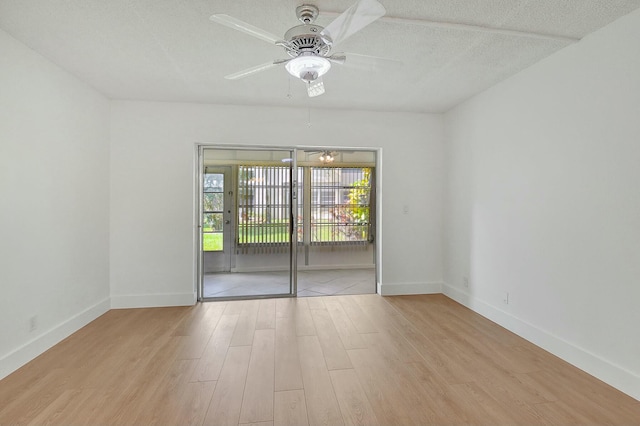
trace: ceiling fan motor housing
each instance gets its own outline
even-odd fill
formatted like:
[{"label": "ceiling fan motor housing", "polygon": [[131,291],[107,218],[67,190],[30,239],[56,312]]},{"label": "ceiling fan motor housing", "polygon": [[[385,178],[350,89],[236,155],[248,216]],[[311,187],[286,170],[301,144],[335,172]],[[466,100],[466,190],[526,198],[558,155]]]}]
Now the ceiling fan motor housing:
[{"label": "ceiling fan motor housing", "polygon": [[291,28],[286,32],[284,37],[287,42],[285,47],[289,56],[296,57],[303,53],[309,53],[320,56],[328,56],[331,47],[320,34],[323,29],[323,27],[311,24],[304,24]]}]

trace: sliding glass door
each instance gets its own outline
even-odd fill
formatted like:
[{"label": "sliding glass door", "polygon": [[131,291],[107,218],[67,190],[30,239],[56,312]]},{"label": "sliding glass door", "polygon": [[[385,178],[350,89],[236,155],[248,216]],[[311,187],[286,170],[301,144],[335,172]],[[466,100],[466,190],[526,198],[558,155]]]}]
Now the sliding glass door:
[{"label": "sliding glass door", "polygon": [[371,150],[333,150],[308,148],[297,150],[297,162],[300,186],[299,199],[302,206],[298,215],[298,227],[301,231],[299,240],[297,266],[297,296],[321,296],[343,294],[376,293],[376,272],[375,268],[376,252],[376,152]]},{"label": "sliding glass door", "polygon": [[200,147],[199,200],[199,295],[201,300],[213,299],[299,296],[376,293],[376,152],[372,150],[279,149]]},{"label": "sliding glass door", "polygon": [[200,162],[200,216],[199,232],[200,248],[200,299],[251,298],[295,295],[296,258],[294,249],[297,243],[298,178],[294,151],[286,149],[236,149],[201,147],[199,152]]}]

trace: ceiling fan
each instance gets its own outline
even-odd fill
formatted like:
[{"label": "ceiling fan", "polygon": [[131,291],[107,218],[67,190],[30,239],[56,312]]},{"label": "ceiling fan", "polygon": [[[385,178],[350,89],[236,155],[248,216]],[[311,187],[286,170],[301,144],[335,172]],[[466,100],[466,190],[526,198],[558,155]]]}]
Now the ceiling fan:
[{"label": "ceiling fan", "polygon": [[321,162],[327,164],[331,163],[335,160],[338,153],[336,151],[324,150],[322,151],[309,151],[308,153],[312,155],[315,155],[319,154],[318,159]]},{"label": "ceiling fan", "polygon": [[[245,22],[224,14],[215,14],[210,17],[212,21],[240,31],[272,44],[283,47],[290,59],[278,59],[262,64],[225,76],[226,79],[236,80],[283,64],[290,74],[306,83],[309,97],[315,97],[325,92],[322,76],[330,69],[332,63],[343,64],[347,61],[347,54],[343,53],[332,54],[332,49],[351,36],[379,18],[385,15],[386,9],[376,0],[359,0],[324,28],[313,23],[320,12],[316,6],[307,4],[297,7],[296,14],[302,25],[298,25],[289,29],[282,38]],[[365,60],[369,58],[374,61],[383,59],[356,55]]]}]

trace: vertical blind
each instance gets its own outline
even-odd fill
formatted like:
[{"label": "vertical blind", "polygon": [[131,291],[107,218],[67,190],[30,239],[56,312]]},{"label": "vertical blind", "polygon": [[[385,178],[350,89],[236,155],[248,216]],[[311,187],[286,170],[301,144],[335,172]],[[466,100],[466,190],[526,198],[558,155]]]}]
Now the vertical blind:
[{"label": "vertical blind", "polygon": [[[298,170],[297,207],[297,242],[315,245],[339,244],[344,245],[365,245],[371,241],[371,182],[372,168],[311,167],[309,171],[301,166]],[[291,199],[290,186],[291,169],[287,166],[268,166],[240,165],[238,169],[238,187],[237,196],[238,216],[236,234],[237,249],[239,253],[271,253],[284,252],[288,250],[290,222],[289,211]],[[311,209],[304,211],[305,197],[310,198],[306,204]],[[310,182],[303,182],[306,175]],[[306,228],[309,235],[303,235]]]},{"label": "vertical blind", "polygon": [[311,210],[310,214],[311,244],[333,244],[337,243],[346,244],[365,244],[369,242],[370,215],[370,201],[371,187],[370,182],[371,168],[333,168],[311,167]]},{"label": "vertical blind", "polygon": [[291,169],[286,166],[238,166],[238,211],[237,244],[239,252],[246,253],[248,248],[252,248],[252,252],[284,252],[288,250],[290,222],[289,209],[291,196],[290,191],[290,181]]}]

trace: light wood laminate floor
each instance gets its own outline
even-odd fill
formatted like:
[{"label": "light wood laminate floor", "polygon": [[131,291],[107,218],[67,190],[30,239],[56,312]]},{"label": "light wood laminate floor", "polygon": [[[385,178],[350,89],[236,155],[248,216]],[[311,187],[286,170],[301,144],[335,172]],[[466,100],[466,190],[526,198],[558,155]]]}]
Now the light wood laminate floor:
[{"label": "light wood laminate floor", "polygon": [[192,307],[112,310],[0,382],[0,424],[95,424],[338,425],[344,424],[383,425],[474,424],[487,425],[640,424],[640,403],[441,295],[382,298],[374,294],[293,299],[273,299],[204,303]]}]

